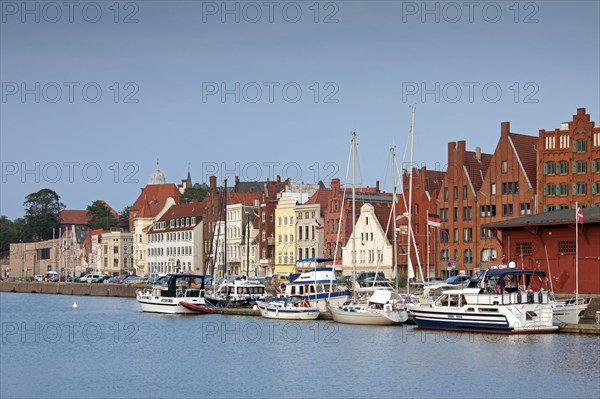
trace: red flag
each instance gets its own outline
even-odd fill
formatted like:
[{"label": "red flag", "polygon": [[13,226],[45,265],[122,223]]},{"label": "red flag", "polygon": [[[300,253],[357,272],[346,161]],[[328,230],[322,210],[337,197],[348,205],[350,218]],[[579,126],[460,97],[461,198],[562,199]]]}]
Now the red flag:
[{"label": "red flag", "polygon": [[576,223],[580,223],[583,224],[583,212],[581,207],[577,207],[576,214]]}]

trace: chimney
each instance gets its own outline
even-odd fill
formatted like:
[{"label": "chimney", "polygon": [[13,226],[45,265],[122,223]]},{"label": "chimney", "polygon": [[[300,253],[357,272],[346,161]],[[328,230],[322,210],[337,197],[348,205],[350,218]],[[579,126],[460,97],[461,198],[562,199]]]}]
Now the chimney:
[{"label": "chimney", "polygon": [[210,191],[212,192],[216,192],[216,176],[211,176],[209,177]]},{"label": "chimney", "polygon": [[235,187],[238,185],[239,181],[239,176],[236,175],[235,178]]},{"label": "chimney", "polygon": [[475,154],[475,158],[476,156],[477,161],[481,162],[481,149],[480,147],[476,147]]},{"label": "chimney", "polygon": [[380,182],[378,179],[376,182],[376,187],[375,185],[376,191],[377,192],[381,191],[380,190]]},{"label": "chimney", "polygon": [[586,109],[584,108],[577,108],[577,115],[585,115],[586,113]]},{"label": "chimney", "polygon": [[279,183],[281,182],[281,177],[282,176],[278,175],[276,177],[276,182]]},{"label": "chimney", "polygon": [[501,125],[501,136],[504,137],[508,135],[509,132],[510,134],[510,122],[502,122]]}]

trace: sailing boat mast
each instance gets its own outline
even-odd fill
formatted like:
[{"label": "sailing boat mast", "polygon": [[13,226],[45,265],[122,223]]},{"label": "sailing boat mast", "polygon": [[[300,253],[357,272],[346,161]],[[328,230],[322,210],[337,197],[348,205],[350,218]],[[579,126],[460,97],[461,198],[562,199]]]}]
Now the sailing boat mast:
[{"label": "sailing boat mast", "polygon": [[396,210],[397,188],[395,177],[395,150],[393,146],[390,146],[391,166],[391,176],[393,187],[392,217],[393,239],[393,254],[392,258],[393,264],[393,269],[392,271],[394,280],[396,281],[396,291],[398,290],[397,267],[397,245],[396,222]]},{"label": "sailing boat mast", "polygon": [[[413,173],[414,142],[414,127],[415,115],[416,107],[412,106],[411,125],[411,138],[410,153],[409,176],[409,189],[408,214],[407,221],[408,219],[408,237],[407,260],[407,295],[409,292],[409,287],[411,271],[412,267],[411,256],[411,242],[412,220],[412,195]],[[412,274],[414,275],[414,269]]]},{"label": "sailing boat mast", "polygon": [[352,231],[351,235],[352,239],[352,254],[353,276],[353,301],[356,302],[356,244],[355,227],[356,223],[355,200],[355,165],[356,143],[356,134],[354,131],[352,134],[352,150],[351,154],[352,162]]},{"label": "sailing boat mast", "polygon": [[223,268],[224,266],[223,277],[226,277],[227,273],[227,189],[228,191],[227,183],[227,179],[225,179],[224,182],[224,202],[223,206],[224,216],[224,257],[223,256],[224,261]]}]

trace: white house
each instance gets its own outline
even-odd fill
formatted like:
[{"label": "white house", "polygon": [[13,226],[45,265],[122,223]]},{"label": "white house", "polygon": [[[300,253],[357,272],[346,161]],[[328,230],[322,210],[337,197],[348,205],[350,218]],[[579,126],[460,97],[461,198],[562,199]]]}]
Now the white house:
[{"label": "white house", "polygon": [[158,274],[179,273],[201,273],[203,269],[201,262],[203,258],[202,245],[202,224],[201,207],[199,202],[191,202],[191,203],[172,205],[159,219],[155,220],[148,232],[148,238],[146,259],[148,275],[153,276]]},{"label": "white house", "polygon": [[392,274],[392,269],[393,247],[386,236],[384,231],[375,213],[375,208],[369,203],[362,205],[360,215],[357,220],[354,229],[346,246],[342,248],[343,258],[343,273],[349,275],[353,273],[352,253],[355,249],[356,271],[367,272],[372,272],[379,271],[384,273],[387,278],[391,278]]}]

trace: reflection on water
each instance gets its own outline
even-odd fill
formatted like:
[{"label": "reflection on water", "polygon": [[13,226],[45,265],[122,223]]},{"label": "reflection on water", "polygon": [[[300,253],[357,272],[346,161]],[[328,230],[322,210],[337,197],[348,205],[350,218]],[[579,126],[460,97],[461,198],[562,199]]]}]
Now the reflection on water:
[{"label": "reflection on water", "polygon": [[[134,299],[30,294],[0,294],[2,332],[0,398],[22,397],[59,398],[99,397],[109,398],[182,396],[207,397],[422,397],[498,398],[511,397],[553,398],[598,397],[600,393],[600,342],[597,337],[569,335],[498,335],[423,331],[412,326],[390,327],[351,326],[324,321],[304,322],[271,321],[254,317],[211,315],[172,316],[141,313]],[[78,303],[79,309],[71,309],[74,301]]]}]

